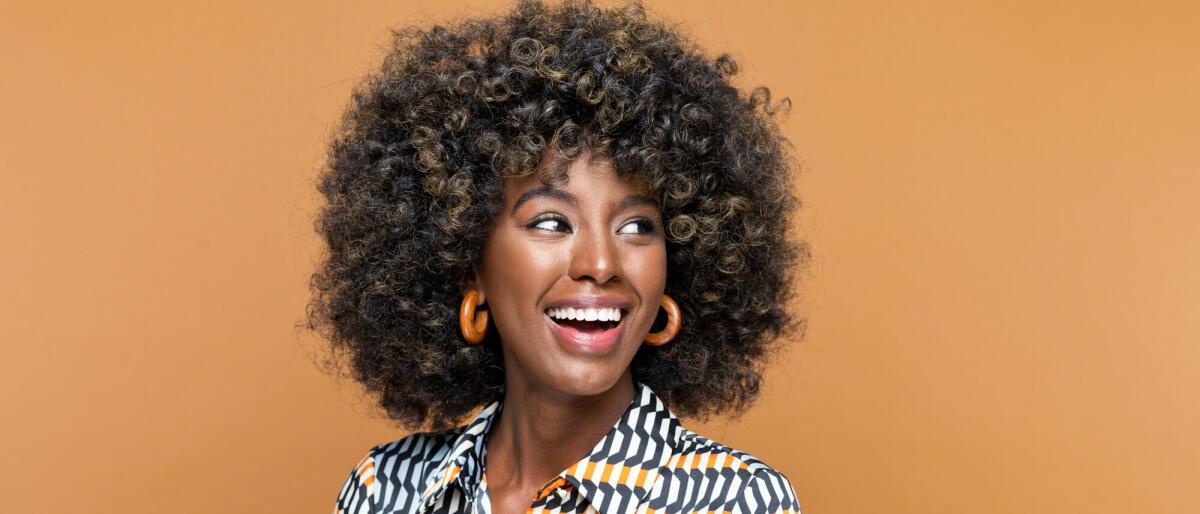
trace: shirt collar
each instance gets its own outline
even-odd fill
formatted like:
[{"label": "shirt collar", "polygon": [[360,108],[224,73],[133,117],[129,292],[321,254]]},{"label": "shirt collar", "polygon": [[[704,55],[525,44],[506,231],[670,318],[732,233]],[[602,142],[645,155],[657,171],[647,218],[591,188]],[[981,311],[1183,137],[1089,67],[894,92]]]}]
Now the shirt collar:
[{"label": "shirt collar", "polygon": [[[624,414],[588,455],[559,475],[577,489],[597,511],[603,514],[619,514],[634,511],[652,489],[664,467],[675,452],[682,430],[681,424],[649,387],[639,383],[635,398]],[[539,494],[551,492],[544,489]]]},{"label": "shirt collar", "polygon": [[485,449],[484,441],[491,426],[502,406],[502,400],[495,400],[489,404],[467,425],[457,430],[449,451],[438,464],[422,492],[422,505],[419,512],[430,510],[452,485],[457,485],[468,500],[472,501],[476,486],[482,480]]},{"label": "shirt collar", "polygon": [[[537,500],[566,485],[573,487],[601,514],[618,514],[632,511],[650,491],[675,450],[682,430],[681,424],[652,390],[643,384],[638,384],[633,401],[613,427],[594,447],[589,454],[553,479],[537,493]],[[458,485],[469,502],[482,478],[485,437],[503,404],[498,400],[488,405],[456,435],[450,450],[432,474],[422,496],[422,510],[430,509],[451,485]]]}]

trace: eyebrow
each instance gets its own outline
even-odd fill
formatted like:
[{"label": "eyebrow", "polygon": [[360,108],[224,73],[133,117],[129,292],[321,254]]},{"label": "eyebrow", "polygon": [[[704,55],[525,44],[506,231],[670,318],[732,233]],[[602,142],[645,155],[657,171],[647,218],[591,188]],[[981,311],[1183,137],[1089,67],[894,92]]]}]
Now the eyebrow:
[{"label": "eyebrow", "polygon": [[[575,196],[563,190],[550,185],[542,185],[521,195],[515,203],[510,214],[514,214],[520,207],[524,203],[535,198],[544,197],[556,199],[567,203],[573,207],[578,207],[578,201]],[[636,206],[647,205],[657,207],[657,201],[650,197],[642,195],[629,195],[624,198],[617,204],[615,212],[619,212]]]},{"label": "eyebrow", "polygon": [[563,201],[574,207],[578,205],[578,201],[574,196],[567,192],[549,185],[542,185],[521,195],[515,203],[512,209],[512,213],[515,213],[521,205],[530,200],[540,197],[548,197]]},{"label": "eyebrow", "polygon": [[626,209],[631,208],[636,206],[647,205],[654,207],[657,209],[658,205],[657,201],[647,196],[641,195],[628,195],[617,204],[616,212],[620,212]]}]

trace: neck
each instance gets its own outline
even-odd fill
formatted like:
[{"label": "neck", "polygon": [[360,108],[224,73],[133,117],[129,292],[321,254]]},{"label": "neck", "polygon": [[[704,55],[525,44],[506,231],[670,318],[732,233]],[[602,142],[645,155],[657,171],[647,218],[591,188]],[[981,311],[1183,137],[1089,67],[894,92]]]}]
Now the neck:
[{"label": "neck", "polygon": [[490,487],[537,488],[587,455],[621,417],[635,396],[631,372],[627,370],[610,390],[588,396],[576,396],[553,392],[513,373],[507,377],[503,410],[488,434],[486,471]]}]

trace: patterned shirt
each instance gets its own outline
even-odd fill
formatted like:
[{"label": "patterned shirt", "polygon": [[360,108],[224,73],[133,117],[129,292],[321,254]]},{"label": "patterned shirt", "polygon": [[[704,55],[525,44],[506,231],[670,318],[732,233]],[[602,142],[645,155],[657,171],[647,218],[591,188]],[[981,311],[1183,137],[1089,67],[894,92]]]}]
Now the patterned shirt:
[{"label": "patterned shirt", "polygon": [[[794,491],[786,477],[748,454],[726,447],[685,429],[650,388],[639,384],[636,398],[615,425],[585,457],[545,484],[535,495],[528,513],[622,514],[627,513],[800,513]],[[491,509],[484,469],[487,433],[503,406],[499,400],[488,405],[466,426],[444,433],[420,433],[373,447],[349,474],[338,497],[334,514],[490,514]]]}]

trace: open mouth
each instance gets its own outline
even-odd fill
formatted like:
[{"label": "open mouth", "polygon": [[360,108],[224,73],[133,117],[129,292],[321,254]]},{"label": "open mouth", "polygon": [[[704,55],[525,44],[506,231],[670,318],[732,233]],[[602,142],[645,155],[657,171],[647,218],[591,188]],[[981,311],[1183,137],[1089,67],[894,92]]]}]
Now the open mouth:
[{"label": "open mouth", "polygon": [[547,316],[556,324],[586,333],[595,333],[604,332],[618,326],[624,314],[620,308],[594,308],[578,309],[569,307],[553,308],[546,311]]}]

